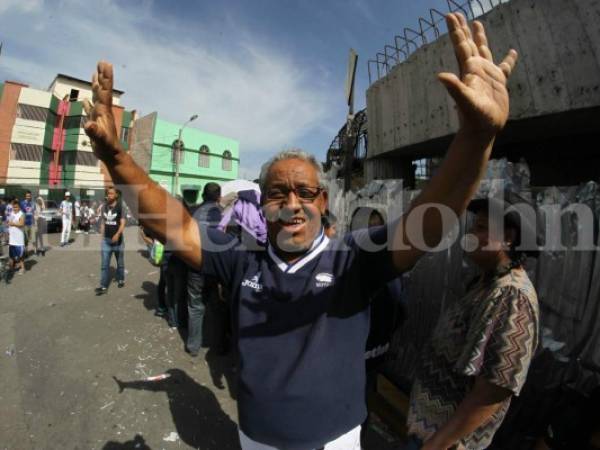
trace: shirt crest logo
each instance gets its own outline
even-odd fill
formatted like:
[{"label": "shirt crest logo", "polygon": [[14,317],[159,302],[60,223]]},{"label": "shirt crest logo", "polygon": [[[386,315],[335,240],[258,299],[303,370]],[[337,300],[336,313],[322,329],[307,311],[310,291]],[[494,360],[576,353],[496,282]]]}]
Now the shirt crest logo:
[{"label": "shirt crest logo", "polygon": [[328,273],[320,273],[315,276],[316,283],[316,287],[325,287],[329,286],[333,283],[334,277],[332,274]]}]

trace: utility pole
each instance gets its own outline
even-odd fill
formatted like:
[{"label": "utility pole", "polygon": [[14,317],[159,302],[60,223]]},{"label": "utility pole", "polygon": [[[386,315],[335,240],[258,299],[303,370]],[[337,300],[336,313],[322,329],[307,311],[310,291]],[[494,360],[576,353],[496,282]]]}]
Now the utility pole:
[{"label": "utility pole", "polygon": [[183,129],[191,122],[197,119],[199,115],[195,114],[190,117],[190,118],[179,130],[177,144],[177,148],[175,156],[175,179],[174,184],[173,195],[178,195],[179,187],[180,158],[181,152],[184,151],[184,146],[182,141],[182,137]]},{"label": "utility pole", "polygon": [[346,99],[348,107],[348,112],[346,126],[346,132],[343,138],[344,162],[344,192],[348,192],[351,188],[352,172],[352,165],[354,153],[355,134],[353,129],[354,111],[354,91],[355,79],[358,56],[354,49],[350,49],[349,55],[347,76],[346,83]]}]

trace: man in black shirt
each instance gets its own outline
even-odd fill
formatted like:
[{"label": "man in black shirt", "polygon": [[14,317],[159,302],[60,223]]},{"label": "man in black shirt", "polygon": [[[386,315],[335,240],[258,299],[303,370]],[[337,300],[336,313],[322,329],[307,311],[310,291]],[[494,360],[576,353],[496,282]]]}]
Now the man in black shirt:
[{"label": "man in black shirt", "polygon": [[[206,307],[213,313],[210,318],[212,322],[210,327],[214,332],[212,336],[216,342],[212,342],[220,351],[224,349],[224,335],[226,323],[224,321],[228,320],[228,316],[220,313],[223,308],[219,308],[218,302],[220,302],[217,284],[215,280],[204,276],[199,271],[189,270],[187,279],[188,299],[188,333],[186,348],[191,356],[197,356],[201,348],[206,344],[203,340],[203,325]],[[196,210],[193,215],[199,227],[207,227],[216,228],[220,223],[222,216],[221,208],[219,204],[221,193],[221,188],[217,183],[209,182],[204,187],[202,194],[202,202]]]},{"label": "man in black shirt", "polygon": [[119,289],[124,286],[124,277],[125,273],[124,262],[124,248],[123,233],[126,222],[117,190],[113,186],[107,190],[106,203],[103,205],[100,216],[100,232],[102,236],[101,249],[101,278],[100,285],[95,291],[97,295],[101,295],[106,292],[109,284],[109,270],[111,257],[114,253],[117,263],[117,280]]}]

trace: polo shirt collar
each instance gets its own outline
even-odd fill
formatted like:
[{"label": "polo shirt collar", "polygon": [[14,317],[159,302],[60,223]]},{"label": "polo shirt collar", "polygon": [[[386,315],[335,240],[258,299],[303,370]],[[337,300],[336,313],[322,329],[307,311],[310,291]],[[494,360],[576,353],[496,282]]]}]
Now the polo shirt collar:
[{"label": "polo shirt collar", "polygon": [[277,256],[271,244],[268,244],[267,252],[270,257],[275,263],[281,271],[292,274],[296,272],[319,255],[327,246],[329,242],[329,238],[325,235],[323,227],[319,234],[312,243],[310,248],[299,260],[292,264],[286,263]]}]

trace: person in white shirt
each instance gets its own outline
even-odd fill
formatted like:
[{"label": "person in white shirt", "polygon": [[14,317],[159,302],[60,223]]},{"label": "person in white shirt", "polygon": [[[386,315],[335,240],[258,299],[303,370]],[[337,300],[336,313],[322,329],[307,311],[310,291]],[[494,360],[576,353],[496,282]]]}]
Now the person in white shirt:
[{"label": "person in white shirt", "polygon": [[81,217],[80,228],[85,234],[89,234],[90,226],[92,220],[93,212],[92,208],[88,204],[88,202],[83,202],[81,209]]},{"label": "person in white shirt", "polygon": [[70,235],[72,223],[73,213],[73,204],[71,201],[70,191],[65,193],[65,199],[61,202],[60,206],[60,210],[62,215],[62,225],[61,242],[60,246],[63,247],[69,244]]},{"label": "person in white shirt", "polygon": [[81,204],[79,200],[75,199],[74,204],[74,218],[75,220],[73,226],[74,229],[76,234],[80,234],[82,232],[81,227]]},{"label": "person in white shirt", "polygon": [[25,247],[25,235],[23,230],[25,226],[25,216],[21,209],[18,201],[14,200],[12,204],[12,213],[8,216],[9,236],[9,248],[10,266],[11,270],[19,269],[18,274],[24,274],[24,265],[23,258]]}]

